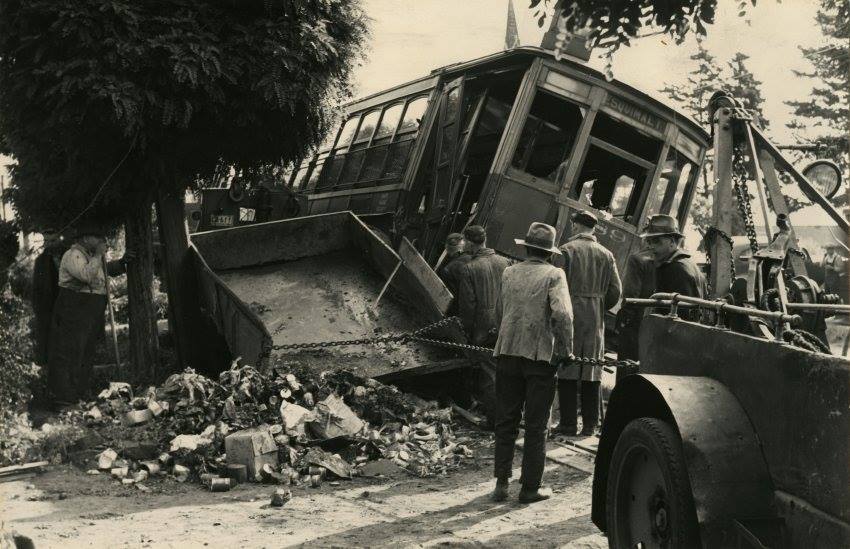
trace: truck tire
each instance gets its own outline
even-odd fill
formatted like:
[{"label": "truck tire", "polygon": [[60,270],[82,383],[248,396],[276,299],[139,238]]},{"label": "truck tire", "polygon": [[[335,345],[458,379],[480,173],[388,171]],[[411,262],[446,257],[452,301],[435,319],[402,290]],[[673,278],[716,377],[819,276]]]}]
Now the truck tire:
[{"label": "truck tire", "polygon": [[619,437],[612,456],[606,492],[607,534],[610,548],[654,548],[687,548],[700,546],[698,528],[693,498],[683,455],[681,440],[675,428],[665,421],[645,417],[631,421]]}]

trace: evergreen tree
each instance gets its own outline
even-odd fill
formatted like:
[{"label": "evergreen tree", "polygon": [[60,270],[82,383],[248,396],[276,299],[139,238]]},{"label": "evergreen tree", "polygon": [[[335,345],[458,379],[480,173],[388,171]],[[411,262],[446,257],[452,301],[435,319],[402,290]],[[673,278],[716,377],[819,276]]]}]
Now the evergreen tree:
[{"label": "evergreen tree", "polygon": [[[708,117],[708,102],[714,92],[724,90],[740,101],[742,105],[756,115],[758,124],[762,127],[768,127],[768,121],[763,113],[764,98],[761,93],[762,82],[756,79],[745,64],[749,56],[739,52],[724,67],[718,64],[715,57],[705,48],[701,40],[697,40],[697,50],[690,58],[692,62],[685,84],[667,84],[660,91],[669,98],[683,111],[707,129],[711,126]],[[712,179],[713,163],[712,151],[708,150],[700,179],[698,183],[690,213],[690,222],[699,228],[704,230],[711,224],[713,189]],[[734,232],[739,235],[743,229],[740,220],[736,225]]]},{"label": "evergreen tree", "polygon": [[[850,177],[850,160],[847,155],[850,148],[850,110],[847,105],[850,92],[850,52],[847,47],[850,42],[850,5],[844,0],[822,0],[815,19],[823,32],[825,44],[816,48],[800,48],[804,55],[813,64],[812,72],[795,72],[796,76],[812,79],[814,83],[810,96],[803,100],[786,102],[792,109],[795,117],[786,125],[798,134],[798,140],[814,142],[820,146],[820,150],[805,155],[812,159],[816,156],[830,158],[842,168],[844,182]],[[846,195],[835,198],[837,203],[846,203],[847,199]]]}]

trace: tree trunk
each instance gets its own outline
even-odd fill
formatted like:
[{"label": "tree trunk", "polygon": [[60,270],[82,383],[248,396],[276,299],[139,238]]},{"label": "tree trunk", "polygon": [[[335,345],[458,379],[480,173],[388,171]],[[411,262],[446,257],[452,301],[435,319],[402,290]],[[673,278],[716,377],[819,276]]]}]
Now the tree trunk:
[{"label": "tree trunk", "polygon": [[163,274],[167,291],[169,307],[168,320],[176,355],[177,365],[181,369],[193,363],[191,349],[190,313],[186,285],[186,271],[188,260],[188,232],[185,218],[184,191],[167,189],[158,191],[156,207],[160,238],[164,251]]},{"label": "tree trunk", "polygon": [[151,213],[151,203],[148,202],[138,206],[127,215],[125,223],[126,249],[135,253],[135,258],[127,265],[127,287],[129,311],[130,361],[131,369],[130,378],[137,382],[155,382],[159,367],[159,350],[156,313],[153,296],[153,250]]}]

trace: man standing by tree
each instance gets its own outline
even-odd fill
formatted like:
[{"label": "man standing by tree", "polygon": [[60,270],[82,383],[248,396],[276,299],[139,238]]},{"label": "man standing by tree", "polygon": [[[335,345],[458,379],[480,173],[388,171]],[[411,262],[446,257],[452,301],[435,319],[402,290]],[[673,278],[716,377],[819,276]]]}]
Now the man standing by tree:
[{"label": "man standing by tree", "polygon": [[91,228],[84,228],[78,232],[75,242],[62,257],[59,269],[59,291],[54,307],[51,324],[48,360],[49,368],[49,387],[55,398],[57,405],[69,404],[83,397],[90,388],[94,347],[104,328],[104,313],[107,302],[107,273],[114,275],[119,273],[132,256],[128,254],[120,260],[107,265],[105,258],[107,243],[101,231]]},{"label": "man standing by tree", "polygon": [[49,334],[53,310],[59,291],[59,268],[62,257],[67,250],[67,246],[62,240],[60,234],[52,230],[48,230],[43,233],[44,241],[42,251],[34,262],[32,280],[32,304],[34,320],[34,361],[41,366],[46,366],[48,361]]},{"label": "man standing by tree", "polygon": [[[582,211],[575,214],[572,219],[574,234],[560,249],[564,257],[564,268],[569,288],[574,317],[573,330],[573,352],[576,357],[599,359],[604,357],[605,312],[617,304],[621,293],[621,283],[613,254],[598,242],[593,233],[598,220],[592,213]],[[577,392],[579,379],[581,383],[582,436],[592,436],[599,420],[602,366],[559,365],[558,374],[558,388],[560,411],[560,432],[568,436],[576,436],[577,422]]]},{"label": "man standing by tree", "polygon": [[516,239],[516,243],[526,248],[527,260],[505,269],[497,309],[498,335],[493,355],[497,358],[496,377],[496,403],[494,476],[498,479],[492,497],[496,502],[508,498],[508,487],[519,423],[524,413],[525,433],[519,501],[525,504],[546,499],[551,496],[540,489],[545,459],[545,443],[548,421],[555,391],[557,362],[570,357],[572,351],[573,317],[569,291],[564,272],[548,262],[552,255],[561,253],[555,246],[556,230],[545,223],[532,223],[524,240]]},{"label": "man standing by tree", "polygon": [[467,337],[475,345],[491,345],[495,340],[495,332],[498,325],[496,319],[496,303],[500,294],[503,271],[511,264],[507,258],[497,255],[493,249],[486,247],[486,232],[481,225],[473,225],[464,229],[465,249],[471,258],[460,270],[458,299],[459,311]]}]

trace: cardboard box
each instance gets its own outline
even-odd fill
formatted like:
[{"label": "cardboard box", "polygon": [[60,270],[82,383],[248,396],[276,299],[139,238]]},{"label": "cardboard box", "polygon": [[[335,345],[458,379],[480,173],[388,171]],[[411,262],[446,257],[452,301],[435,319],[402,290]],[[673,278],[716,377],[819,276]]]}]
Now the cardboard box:
[{"label": "cardboard box", "polygon": [[244,464],[248,473],[248,479],[252,481],[258,480],[262,469],[263,465],[268,464],[275,468],[278,464],[278,453],[277,446],[267,427],[255,427],[230,434],[225,439],[225,450],[228,464]]}]

